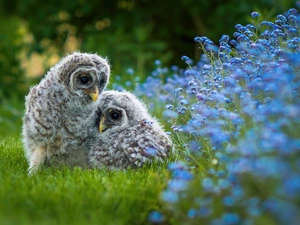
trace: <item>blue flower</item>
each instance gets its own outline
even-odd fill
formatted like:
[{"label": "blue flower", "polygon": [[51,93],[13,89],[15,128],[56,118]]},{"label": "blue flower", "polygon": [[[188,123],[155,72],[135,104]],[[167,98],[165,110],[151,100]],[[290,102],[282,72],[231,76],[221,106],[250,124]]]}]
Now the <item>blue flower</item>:
[{"label": "blue flower", "polygon": [[157,155],[157,149],[156,149],[152,147],[148,147],[150,148],[146,148],[145,153],[146,154],[150,156],[154,156],[153,157]]},{"label": "blue flower", "polygon": [[202,182],[202,184],[203,188],[207,191],[212,191],[214,187],[214,184],[211,178],[204,178]]},{"label": "blue flower", "polygon": [[170,163],[168,167],[170,171],[171,169],[171,171],[182,170],[187,169],[187,165],[183,162],[181,161],[177,161],[179,162]]},{"label": "blue flower", "polygon": [[231,196],[225,196],[223,199],[223,204],[227,206],[233,206],[235,203],[235,201],[233,197]]},{"label": "blue flower", "polygon": [[172,174],[174,179],[190,180],[194,177],[191,172],[190,172],[186,170],[179,169],[179,170],[172,171],[174,172]]},{"label": "blue flower", "polygon": [[165,190],[167,191],[163,191],[162,194],[162,199],[167,202],[170,203],[174,203],[178,201],[179,199],[178,193],[176,192],[172,192],[174,191]]},{"label": "blue flower", "polygon": [[295,197],[299,196],[300,190],[300,175],[291,175],[287,177],[286,177],[283,184],[285,192],[285,195],[291,198],[297,198]]},{"label": "blue flower", "polygon": [[[169,163],[170,178],[168,185],[161,195],[166,207],[179,222],[199,219],[199,223],[224,224],[250,224],[255,222],[255,217],[262,216],[273,221],[290,224],[299,219],[299,208],[296,203],[299,199],[300,185],[300,162],[299,158],[300,134],[299,124],[300,112],[299,76],[300,66],[300,37],[299,33],[300,17],[296,9],[291,9],[287,13],[279,14],[274,21],[260,21],[260,14],[256,12],[251,13],[255,25],[251,24],[245,25],[237,24],[232,41],[227,34],[220,37],[218,49],[209,38],[203,36],[194,38],[204,53],[198,62],[191,66],[192,60],[186,56],[181,56],[189,68],[185,70],[173,65],[170,70],[158,67],[146,80],[146,84],[137,84],[135,89],[138,95],[149,100],[152,112],[162,112],[164,120],[168,125],[182,161]],[[158,75],[169,73],[163,81]]]},{"label": "blue flower", "polygon": [[161,65],[161,61],[159,60],[155,60],[154,63],[156,66],[160,66]]},{"label": "blue flower", "polygon": [[133,75],[134,74],[134,70],[132,68],[128,68],[127,71],[128,74]]},{"label": "blue flower", "polygon": [[189,57],[185,56],[182,56],[181,58],[182,60],[187,62],[188,61],[190,60]]},{"label": "blue flower", "polygon": [[239,224],[240,218],[240,216],[238,214],[234,213],[225,213],[222,217],[222,221],[225,225],[238,224]]},{"label": "blue flower", "polygon": [[201,207],[199,210],[199,216],[202,217],[209,217],[207,216],[211,215],[212,211],[210,208],[206,207]]},{"label": "blue flower", "polygon": [[162,214],[163,213],[161,213],[157,211],[154,211],[150,213],[149,216],[149,220],[154,223],[158,223],[163,222],[164,218]]},{"label": "blue flower", "polygon": [[127,81],[126,80],[125,85],[128,87],[132,86],[132,82],[131,81]]},{"label": "blue flower", "polygon": [[168,186],[169,190],[176,191],[181,191],[185,189],[186,189],[187,185],[187,184],[186,180],[178,179],[172,179],[174,180],[170,180]]},{"label": "blue flower", "polygon": [[221,39],[219,40],[220,44],[223,43],[221,44],[228,43],[230,39],[228,35],[222,35]]},{"label": "blue flower", "polygon": [[190,209],[187,214],[189,218],[193,218],[197,216],[198,213],[196,209]]},{"label": "blue flower", "polygon": [[163,112],[163,116],[166,117],[170,118],[175,119],[179,116],[178,115],[175,111],[170,110],[166,110]]}]

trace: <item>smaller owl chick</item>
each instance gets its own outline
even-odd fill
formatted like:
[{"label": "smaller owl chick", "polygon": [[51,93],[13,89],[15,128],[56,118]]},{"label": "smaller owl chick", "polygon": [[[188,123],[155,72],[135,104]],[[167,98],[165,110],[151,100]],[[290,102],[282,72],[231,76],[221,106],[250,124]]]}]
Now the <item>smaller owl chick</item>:
[{"label": "smaller owl chick", "polygon": [[110,169],[121,169],[142,167],[141,166],[145,163],[155,160],[161,161],[165,159],[170,155],[172,148],[170,139],[156,119],[150,116],[145,105],[132,94],[128,92],[106,91],[99,97],[98,103],[98,110],[96,111],[97,125],[100,130],[92,144],[89,153],[89,162],[91,167],[106,167]]}]

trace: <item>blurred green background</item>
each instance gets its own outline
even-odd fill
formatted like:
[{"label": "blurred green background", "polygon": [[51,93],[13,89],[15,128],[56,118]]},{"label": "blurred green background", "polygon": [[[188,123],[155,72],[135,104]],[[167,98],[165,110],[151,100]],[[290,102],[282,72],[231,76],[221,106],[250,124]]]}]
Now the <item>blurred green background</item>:
[{"label": "blurred green background", "polygon": [[176,65],[181,67],[185,66],[180,57],[185,54],[197,61],[201,53],[193,39],[196,36],[201,36],[205,35],[217,43],[222,34],[232,35],[235,30],[234,26],[236,23],[245,24],[251,22],[250,13],[256,10],[262,14],[262,19],[272,20],[274,16],[294,6],[295,0],[262,0],[258,1],[248,0],[183,0],[171,1],[149,0],[76,0],[71,1],[53,0],[46,1],[30,0],[0,0],[0,137],[19,135],[24,105],[24,97],[32,84],[37,83],[47,70],[63,56],[68,53],[77,50],[84,52],[95,52],[108,57],[112,66],[112,74],[111,83],[117,82],[122,85],[129,79],[127,69],[132,68],[135,72],[135,76],[139,76],[141,81],[155,68],[153,62],[158,59],[166,66]]}]

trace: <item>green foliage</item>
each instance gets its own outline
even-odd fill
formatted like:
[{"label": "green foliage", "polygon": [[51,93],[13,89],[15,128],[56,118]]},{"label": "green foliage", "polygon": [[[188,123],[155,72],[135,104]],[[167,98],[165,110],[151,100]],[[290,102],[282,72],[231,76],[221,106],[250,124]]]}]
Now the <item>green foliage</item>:
[{"label": "green foliage", "polygon": [[24,40],[25,27],[21,20],[16,16],[8,16],[0,12],[0,134],[1,138],[9,136],[20,135],[21,119],[23,112],[24,98],[29,86],[28,81],[25,77],[24,72],[21,66],[20,56],[25,47]]},{"label": "green foliage", "polygon": [[0,177],[1,181],[0,192],[0,224],[81,224],[148,224],[148,215],[151,211],[160,209],[159,193],[165,188],[168,177],[168,171],[162,167],[157,166],[147,167],[137,171],[131,170],[126,171],[86,170],[77,169],[71,170],[67,168],[60,170],[52,168],[46,169],[31,177],[27,176],[27,165],[22,148],[21,142],[16,139],[9,139],[0,142]]},{"label": "green foliage", "polygon": [[[72,35],[80,41],[79,50],[98,53],[107,55],[111,60],[114,74],[121,74],[129,67],[134,69],[143,77],[145,73],[151,71],[152,62],[158,58],[168,66],[182,64],[179,57],[184,54],[197,58],[201,54],[190,47],[190,43],[196,35],[200,36],[205,35],[210,37],[215,43],[222,34],[231,34],[234,30],[235,20],[243,24],[247,21],[246,15],[258,8],[263,11],[268,10],[274,14],[293,6],[294,0],[257,1],[245,0],[213,1],[181,0],[172,5],[168,1],[128,0],[111,1],[105,0],[100,1],[96,0],[88,1],[84,0],[68,1],[51,0],[42,2],[37,0],[29,0],[24,5],[22,0],[2,1],[0,3],[2,11],[12,16],[17,16],[26,22],[35,39],[28,51],[43,53],[50,46],[56,46],[60,55],[65,55],[66,51],[65,44]],[[49,44],[42,44],[46,38]]]},{"label": "green foliage", "polygon": [[20,98],[24,95],[26,88],[26,82],[23,71],[21,67],[20,56],[22,50],[24,46],[23,40],[24,30],[20,18],[15,16],[11,16],[7,17],[2,14],[0,17],[0,55],[0,104],[2,99],[11,97],[16,96]]},{"label": "green foliage", "polygon": [[[146,77],[154,60],[159,57],[162,61],[166,62],[171,58],[172,54],[170,50],[166,51],[167,43],[160,40],[151,40],[154,27],[152,23],[147,25],[134,27],[131,34],[127,32],[124,27],[112,27],[100,32],[93,33],[87,37],[85,41],[82,44],[82,51],[89,52],[97,52],[102,55],[108,56],[109,60],[112,65],[112,72],[116,75],[111,77],[113,83],[118,72],[124,74],[124,72],[129,68],[133,68],[142,81]],[[121,80],[124,84],[128,80],[128,76],[123,76]],[[165,54],[160,54],[165,51]],[[104,44],[98,44],[100,43],[106,43]]]},{"label": "green foliage", "polygon": [[1,103],[0,108],[0,136],[2,141],[3,139],[4,138],[14,136],[19,136],[21,133],[21,129],[22,119],[24,108],[24,103],[20,101],[20,99],[16,97],[11,97],[13,98],[4,98]]}]

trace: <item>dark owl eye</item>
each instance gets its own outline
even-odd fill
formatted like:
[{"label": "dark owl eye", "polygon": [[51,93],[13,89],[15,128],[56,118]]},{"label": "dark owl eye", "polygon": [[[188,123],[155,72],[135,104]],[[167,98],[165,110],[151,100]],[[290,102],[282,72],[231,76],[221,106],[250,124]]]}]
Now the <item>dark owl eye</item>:
[{"label": "dark owl eye", "polygon": [[87,84],[89,82],[90,78],[85,76],[81,77],[80,78],[80,82],[83,84]]},{"label": "dark owl eye", "polygon": [[121,116],[120,112],[114,111],[110,113],[110,118],[113,120],[118,120]]}]

